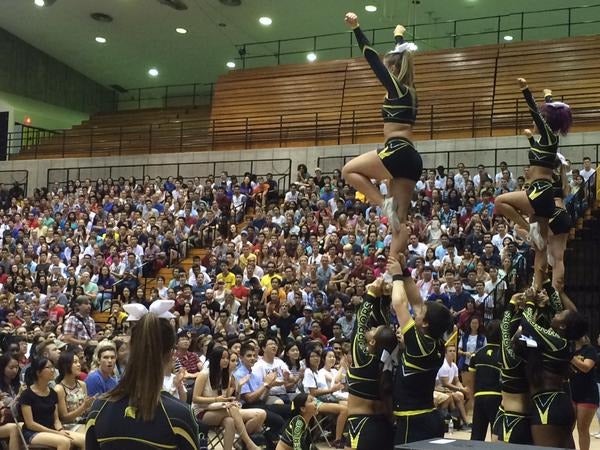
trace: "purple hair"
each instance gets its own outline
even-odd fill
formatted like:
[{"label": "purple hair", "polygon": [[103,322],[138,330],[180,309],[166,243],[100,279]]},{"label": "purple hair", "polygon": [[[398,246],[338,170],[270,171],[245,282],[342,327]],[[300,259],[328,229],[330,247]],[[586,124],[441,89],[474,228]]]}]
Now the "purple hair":
[{"label": "purple hair", "polygon": [[569,131],[573,122],[571,108],[566,104],[559,102],[554,102],[550,103],[543,103],[539,105],[539,109],[546,122],[553,132],[565,136]]}]

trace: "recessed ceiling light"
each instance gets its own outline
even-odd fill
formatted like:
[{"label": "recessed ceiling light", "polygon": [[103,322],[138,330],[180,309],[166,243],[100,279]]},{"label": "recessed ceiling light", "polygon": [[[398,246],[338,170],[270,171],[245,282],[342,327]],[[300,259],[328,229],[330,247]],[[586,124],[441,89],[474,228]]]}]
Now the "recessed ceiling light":
[{"label": "recessed ceiling light", "polygon": [[175,31],[180,34],[185,34],[187,33],[187,29],[181,27],[177,27]]},{"label": "recessed ceiling light", "polygon": [[366,5],[365,8],[366,11],[369,12],[376,12],[377,10],[377,6],[373,5]]},{"label": "recessed ceiling light", "polygon": [[45,1],[43,0],[34,0],[34,4],[39,7],[44,7],[45,5]]},{"label": "recessed ceiling light", "polygon": [[259,18],[259,23],[263,25],[264,26],[270,26],[272,23],[272,19],[269,17],[264,16]]},{"label": "recessed ceiling light", "polygon": [[503,39],[506,41],[511,41],[513,40],[513,36],[507,35],[505,35]]},{"label": "recessed ceiling light", "polygon": [[153,77],[157,77],[159,75],[159,71],[155,68],[152,68],[148,70],[148,74]]},{"label": "recessed ceiling light", "polygon": [[317,59],[317,55],[313,52],[311,52],[307,54],[306,57],[309,62],[313,62]]},{"label": "recessed ceiling light", "polygon": [[96,42],[103,44],[107,42],[107,39],[103,37],[99,36],[98,35],[95,39]]},{"label": "recessed ceiling light", "polygon": [[231,69],[235,68],[236,66],[235,62],[231,61],[230,61],[226,63],[226,66]]}]

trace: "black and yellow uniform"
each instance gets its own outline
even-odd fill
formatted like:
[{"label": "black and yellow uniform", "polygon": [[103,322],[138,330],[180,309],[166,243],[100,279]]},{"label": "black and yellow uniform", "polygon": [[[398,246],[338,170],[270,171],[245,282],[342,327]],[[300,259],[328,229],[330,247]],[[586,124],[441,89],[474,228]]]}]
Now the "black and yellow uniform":
[{"label": "black and yellow uniform", "polygon": [[[415,90],[411,87],[400,83],[396,76],[390,72],[381,60],[378,53],[370,45],[369,41],[360,28],[356,27],[354,32],[359,46],[371,68],[387,92],[382,107],[383,122],[414,124],[417,116],[417,99]],[[394,178],[404,178],[418,181],[422,172],[423,162],[411,141],[400,137],[394,137],[387,140],[383,149],[378,149],[378,154],[386,168]],[[403,41],[402,36],[396,36],[396,43],[400,45]]]},{"label": "black and yellow uniform", "polygon": [[[364,301],[360,306],[357,312],[352,341],[352,365],[348,369],[348,388],[349,394],[361,398],[374,401],[380,399],[380,388],[379,384],[381,365],[378,357],[369,351],[366,339],[366,333],[369,329],[382,325],[387,325],[389,321],[389,299],[379,298],[367,294]],[[384,415],[349,415],[347,422],[347,429],[349,434],[351,448],[365,450],[372,448],[391,449],[393,444],[393,428],[391,423]]]},{"label": "black and yellow uniform", "polygon": [[381,325],[386,325],[386,323],[379,323],[380,320],[385,320],[384,316],[381,312],[381,307],[382,299],[367,294],[363,302],[356,313],[356,317],[352,340],[352,365],[348,369],[348,391],[352,395],[369,400],[380,400],[378,381],[379,383],[380,362],[379,358],[370,352],[368,346],[366,339],[366,333],[372,328]]},{"label": "black and yellow uniform", "polygon": [[501,394],[500,377],[500,346],[497,344],[488,344],[478,350],[470,360],[469,367],[469,372],[475,372],[474,404],[471,440],[475,440],[484,441],[487,433],[488,426],[493,425],[502,400]]},{"label": "black and yellow uniform", "polygon": [[553,213],[549,220],[549,227],[553,234],[557,235],[569,233],[572,226],[572,222],[571,218],[566,209],[561,207],[555,206]]},{"label": "black and yellow uniform", "polygon": [[[590,408],[597,408],[600,402],[599,394],[596,382],[597,367],[595,365],[589,372],[583,372],[572,365],[571,368],[574,372],[570,378],[570,385],[573,402],[577,405]],[[597,353],[593,347],[589,345],[584,345],[580,349],[575,351],[574,357],[582,360],[589,359],[596,361],[597,357]]]},{"label": "black and yellow uniform", "polygon": [[401,329],[404,339],[405,349],[401,356],[400,363],[394,379],[394,414],[396,418],[396,429],[394,445],[403,444],[438,437],[444,437],[444,423],[433,403],[433,394],[437,373],[444,360],[444,343],[420,332],[416,327],[415,322],[412,320]]},{"label": "black and yellow uniform", "polygon": [[[501,363],[500,378],[502,391],[511,394],[522,394],[529,392],[525,361],[515,353],[512,344],[512,338],[520,325],[521,315],[515,303],[509,302],[503,314],[501,325],[501,345],[500,349]],[[529,445],[533,443],[530,426],[530,417],[521,413],[510,411],[505,411],[504,408],[499,408],[492,429],[500,441],[518,444]]]},{"label": "black and yellow uniform", "polygon": [[[549,227],[553,234],[556,235],[565,234],[569,232],[572,227],[572,220],[566,209],[555,205],[553,213],[549,220]],[[564,199],[564,192],[561,178],[555,175],[553,178],[553,195],[554,199]]]},{"label": "black and yellow uniform", "polygon": [[167,449],[188,450],[197,450],[199,446],[197,425],[189,406],[181,402],[166,392],[161,392],[159,403],[152,421],[146,422],[136,416],[136,409],[128,405],[130,400],[126,397],[115,402],[104,399],[95,401],[92,406],[87,420],[85,445],[87,450],[120,450],[124,449],[133,450]]},{"label": "black and yellow uniform", "polygon": [[[541,114],[533,96],[529,88],[524,88],[522,92],[534,122],[540,135],[540,139],[536,141],[533,137],[529,137],[530,148],[528,154],[529,162],[531,166],[537,166],[552,169],[554,168],[557,156],[559,141],[558,137],[549,126]],[[546,100],[552,100],[549,96]]]},{"label": "black and yellow uniform", "polygon": [[311,450],[312,446],[312,441],[309,427],[305,420],[300,414],[291,418],[288,422],[281,436],[280,440],[294,450]]},{"label": "black and yellow uniform", "polygon": [[[556,161],[559,141],[558,137],[552,130],[542,116],[529,89],[525,88],[522,92],[527,104],[535,124],[540,134],[540,139],[536,141],[533,137],[529,137],[530,148],[528,153],[528,157],[530,165],[553,169]],[[552,187],[552,181],[545,179],[537,179],[530,183],[530,187],[527,190],[528,197],[536,215],[540,217],[549,218],[553,215],[554,205]]]},{"label": "black and yellow uniform", "polygon": [[531,424],[530,416],[521,413],[506,411],[501,407],[500,407],[492,428],[495,435],[497,435],[500,442],[511,443],[518,443],[524,445],[532,445],[533,441],[530,424]]},{"label": "black and yellow uniform", "polygon": [[[570,362],[574,353],[574,347],[569,341],[563,338],[550,328],[546,328],[536,324],[535,311],[535,306],[532,302],[528,302],[523,312],[522,323],[523,334],[529,336],[535,340],[538,348],[531,350],[540,352],[544,372],[548,372],[560,376],[566,376],[570,366]],[[575,414],[569,394],[563,390],[544,391],[534,392],[532,396],[533,407],[531,425],[549,425],[571,427],[575,424]]]}]

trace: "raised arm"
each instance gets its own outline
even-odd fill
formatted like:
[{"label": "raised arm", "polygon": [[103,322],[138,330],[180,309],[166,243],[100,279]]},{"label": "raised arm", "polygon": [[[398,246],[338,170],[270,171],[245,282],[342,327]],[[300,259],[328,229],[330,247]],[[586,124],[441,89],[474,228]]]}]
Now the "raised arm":
[{"label": "raised arm", "polygon": [[520,323],[520,315],[517,314],[520,302],[523,294],[515,294],[508,303],[502,317],[501,326],[501,353],[503,366],[507,368],[512,366],[511,361],[514,361],[518,357],[514,351],[512,344],[512,339],[518,328]]},{"label": "raised arm", "polygon": [[388,272],[393,276],[392,295],[392,306],[396,314],[401,330],[403,330],[406,326],[412,322],[412,317],[409,310],[409,302],[407,293],[404,284],[405,282],[402,273],[402,267],[396,258],[390,257],[390,263],[388,266]]},{"label": "raised arm", "polygon": [[[540,135],[540,139],[539,143],[542,145],[548,145],[556,141],[556,137],[542,116],[538,108],[532,93],[531,92],[528,87],[527,82],[524,78],[519,78],[518,81],[524,97],[530,111],[530,113]],[[531,143],[533,139],[531,135],[525,131]]]},{"label": "raised arm", "polygon": [[[401,85],[399,85],[392,74],[383,63],[377,51],[371,47],[370,42],[361,29],[359,24],[357,14],[350,12],[345,15],[345,22],[353,31],[360,49],[368,63],[380,82],[387,89],[387,95],[389,99],[397,98],[403,95],[407,89]],[[398,25],[395,30],[395,40],[396,44],[400,44],[404,42],[403,34],[404,32],[404,27]]]}]

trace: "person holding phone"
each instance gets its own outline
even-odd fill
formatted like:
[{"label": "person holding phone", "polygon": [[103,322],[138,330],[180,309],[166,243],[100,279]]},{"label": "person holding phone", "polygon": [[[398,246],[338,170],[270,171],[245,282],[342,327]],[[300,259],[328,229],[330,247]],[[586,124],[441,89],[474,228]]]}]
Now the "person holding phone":
[{"label": "person holding phone", "polygon": [[193,409],[198,420],[209,426],[221,426],[224,430],[223,450],[232,450],[236,433],[239,435],[248,450],[257,450],[261,449],[252,440],[250,436],[260,430],[266,418],[266,412],[261,409],[242,409],[233,394],[235,388],[229,370],[230,361],[227,349],[217,345],[208,356],[209,366],[201,371],[195,382],[193,394]]}]

